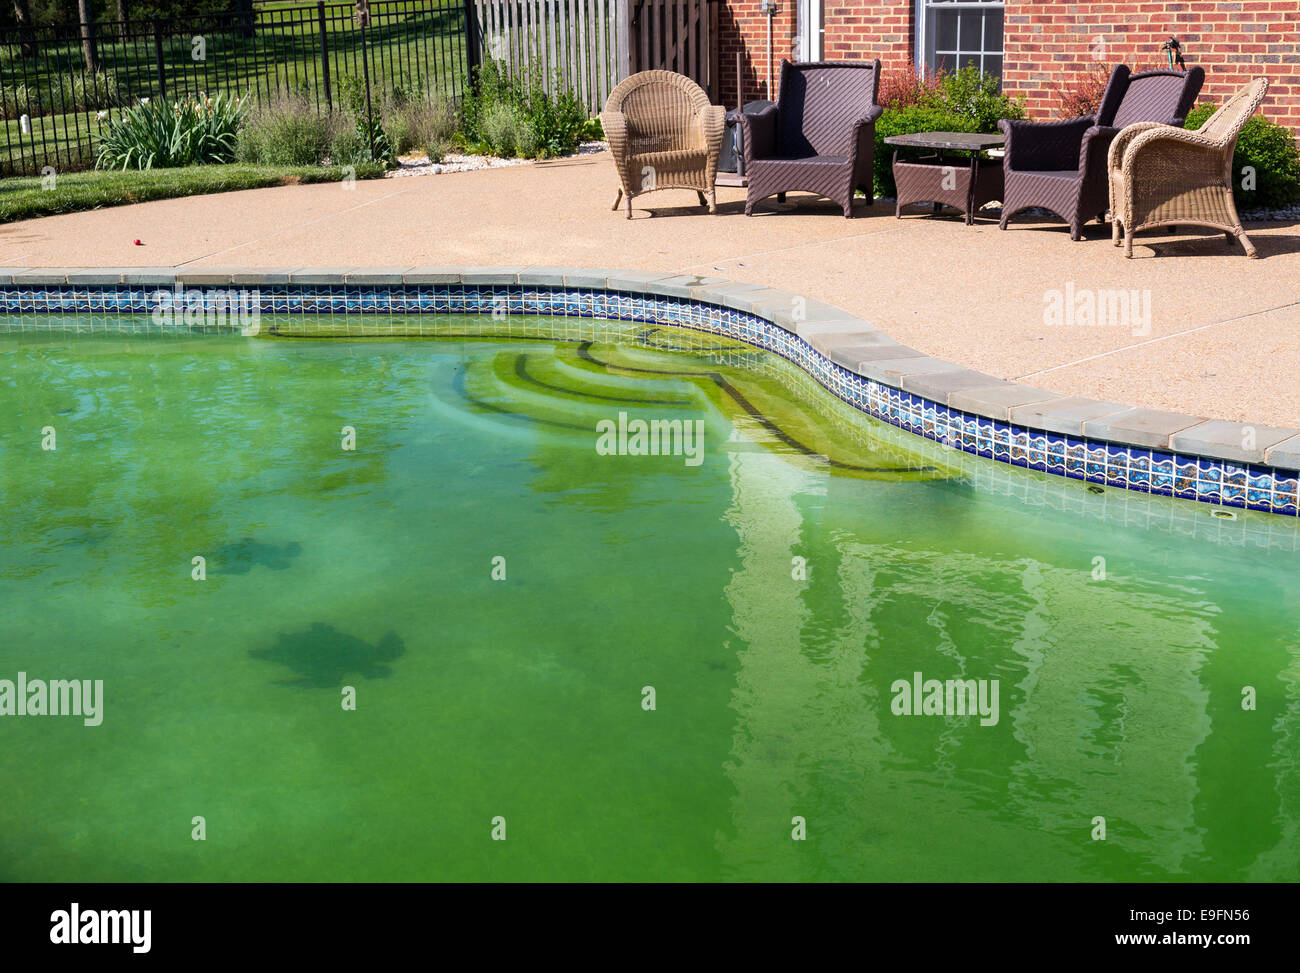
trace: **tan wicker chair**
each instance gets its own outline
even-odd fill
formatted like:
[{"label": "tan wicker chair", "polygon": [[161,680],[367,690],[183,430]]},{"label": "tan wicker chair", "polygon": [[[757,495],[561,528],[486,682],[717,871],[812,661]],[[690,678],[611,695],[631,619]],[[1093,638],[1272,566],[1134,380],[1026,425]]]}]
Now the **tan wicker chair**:
[{"label": "tan wicker chair", "polygon": [[1234,94],[1196,132],[1156,123],[1140,123],[1124,128],[1111,143],[1108,158],[1109,189],[1113,244],[1119,247],[1121,230],[1126,257],[1131,257],[1135,232],[1152,227],[1192,225],[1222,230],[1228,242],[1240,240],[1249,258],[1258,254],[1243,228],[1233,200],[1233,157],[1240,130],[1262,102],[1269,86],[1266,78],[1257,78]]},{"label": "tan wicker chair", "polygon": [[711,214],[716,212],[715,182],[725,125],[725,108],[711,105],[705,92],[691,79],[669,71],[655,70],[633,74],[614,87],[600,116],[619,177],[620,187],[612,208],[617,210],[620,199],[626,197],[626,215],[630,220],[633,197],[661,189],[694,189]]}]

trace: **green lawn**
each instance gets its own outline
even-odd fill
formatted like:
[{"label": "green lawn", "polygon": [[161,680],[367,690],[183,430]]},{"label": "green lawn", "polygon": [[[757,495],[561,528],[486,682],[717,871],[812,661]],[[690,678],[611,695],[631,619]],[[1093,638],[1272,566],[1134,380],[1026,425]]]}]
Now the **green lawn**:
[{"label": "green lawn", "polygon": [[[259,28],[250,39],[226,28],[205,32],[198,20],[193,27],[177,24],[172,35],[163,37],[163,70],[169,95],[200,90],[264,95],[295,85],[324,89],[319,30],[314,7],[284,13],[259,7]],[[448,93],[459,92],[465,71],[463,24],[460,5],[385,4],[367,33],[370,74],[381,87],[394,81],[440,83]],[[101,68],[115,77],[119,97],[130,102],[141,96],[157,96],[159,78],[152,36],[123,41],[103,36],[98,47]],[[48,89],[59,75],[81,74],[85,68],[79,44],[44,45],[35,59],[24,63],[14,47],[0,48],[0,83],[9,97],[5,113],[13,110],[13,92],[21,83],[39,91]],[[331,81],[363,74],[360,31],[352,26],[350,7],[330,9],[327,32]],[[203,61],[192,57],[193,36],[202,35],[207,45]],[[43,111],[60,114],[67,107],[53,96]]]},{"label": "green lawn", "polygon": [[[267,167],[232,164],[226,165],[118,172],[94,171],[64,174],[56,177],[52,188],[43,188],[40,177],[13,178],[0,181],[0,223],[152,200],[282,185],[343,181],[344,171],[338,167]],[[361,179],[380,178],[384,171],[381,165],[368,164],[356,166],[356,178]]]},{"label": "green lawn", "polygon": [[[258,7],[258,28],[250,39],[229,28],[203,30],[202,22],[174,27],[175,34],[163,38],[163,72],[168,97],[200,92],[250,95],[254,104],[274,98],[277,92],[304,90],[323,106],[325,73],[323,68],[316,8],[277,4]],[[83,75],[84,63],[79,44],[43,45],[36,58],[24,62],[14,47],[0,48],[0,117],[14,119],[0,130],[0,174],[48,163],[63,171],[93,158],[90,133],[96,130],[94,112],[78,112],[84,105],[70,104],[60,79]],[[372,26],[367,33],[367,58],[374,96],[381,97],[398,83],[412,87],[439,88],[452,97],[462,92],[466,68],[462,8],[458,2],[443,0],[436,6],[421,2],[372,4]],[[118,102],[132,105],[139,97],[158,97],[159,76],[152,36],[123,41],[103,35],[98,46],[101,70],[112,76]],[[327,6],[327,45],[333,107],[338,107],[342,79],[363,77],[361,34],[352,24],[351,6]],[[19,138],[17,117],[25,112],[32,116],[33,135]],[[197,33],[206,39],[205,59],[192,58],[192,39]],[[83,152],[70,151],[71,143],[81,143]],[[107,92],[107,83],[94,88]]]}]

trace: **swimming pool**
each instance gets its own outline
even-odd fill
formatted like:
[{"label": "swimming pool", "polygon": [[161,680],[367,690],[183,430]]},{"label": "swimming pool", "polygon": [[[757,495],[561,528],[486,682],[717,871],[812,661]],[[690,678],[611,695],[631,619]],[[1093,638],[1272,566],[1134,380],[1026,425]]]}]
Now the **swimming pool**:
[{"label": "swimming pool", "polygon": [[[435,338],[403,339],[400,321],[330,330],[269,315],[258,338],[156,332],[142,320],[116,334],[4,333],[1,596],[7,609],[0,678],[103,680],[102,723],[52,716],[3,717],[5,801],[0,804],[0,878],[8,880],[440,880],[444,879],[1295,880],[1299,834],[1300,604],[1295,520],[1246,511],[1220,521],[1201,505],[1012,469],[876,423],[823,392],[795,365],[730,339],[644,323],[443,316]],[[975,713],[930,713],[966,698],[955,680],[969,680]]]}]

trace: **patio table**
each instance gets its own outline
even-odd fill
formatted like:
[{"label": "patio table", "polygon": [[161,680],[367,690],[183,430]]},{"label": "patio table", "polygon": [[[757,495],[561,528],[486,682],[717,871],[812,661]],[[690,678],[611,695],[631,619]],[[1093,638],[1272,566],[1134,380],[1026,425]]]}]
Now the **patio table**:
[{"label": "patio table", "polygon": [[[1004,146],[1004,135],[949,132],[925,132],[886,137],[883,142],[895,148],[892,166],[897,190],[896,217],[901,218],[901,207],[918,202],[932,202],[937,213],[941,205],[950,205],[964,212],[966,225],[973,225],[973,213],[985,203],[1001,199],[1003,191],[1003,162],[981,159],[981,152]],[[899,161],[898,148],[933,149],[934,155],[912,160]],[[969,159],[945,158],[944,152],[969,152]]]}]

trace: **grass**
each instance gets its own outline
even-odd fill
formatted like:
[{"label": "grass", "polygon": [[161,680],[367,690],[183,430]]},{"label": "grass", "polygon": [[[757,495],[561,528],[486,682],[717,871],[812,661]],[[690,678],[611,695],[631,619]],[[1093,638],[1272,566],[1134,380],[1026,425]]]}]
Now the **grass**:
[{"label": "grass", "polygon": [[[259,28],[251,39],[227,28],[202,29],[203,19],[196,19],[193,29],[178,24],[175,34],[163,37],[163,59],[169,97],[199,90],[262,94],[294,86],[322,87],[322,73],[315,5],[306,16],[298,12],[284,22],[259,13]],[[428,82],[440,82],[448,94],[458,93],[466,70],[461,6],[415,6],[405,11],[386,4],[382,19],[376,18],[367,32],[367,49],[371,79],[382,87],[384,80],[424,78]],[[102,35],[98,49],[101,67],[115,76],[120,94],[127,100],[158,95],[156,57],[152,38],[133,38],[126,42]],[[24,62],[14,47],[0,48],[0,85],[13,86],[23,82],[36,87],[49,84],[53,77],[85,71],[79,42],[43,45],[36,62]],[[352,27],[350,7],[345,18],[332,11],[327,26],[331,80],[363,75],[360,31]],[[206,59],[197,62],[191,58],[191,35],[202,34],[207,38]]]},{"label": "grass", "polygon": [[[169,98],[200,92],[250,96],[252,104],[265,103],[278,92],[304,90],[323,106],[323,79],[316,8],[297,4],[284,9],[267,5],[258,7],[258,30],[248,39],[228,28],[205,30],[203,17],[178,23],[175,36],[163,37],[163,60]],[[376,102],[396,83],[438,86],[450,97],[460,96],[466,70],[462,6],[451,0],[418,3],[376,4],[372,9],[372,26],[367,30],[369,70]],[[33,136],[17,137],[17,122],[0,133],[0,174],[27,165],[52,164],[61,169],[76,157],[61,140],[89,142],[85,120],[55,111],[33,119]],[[125,101],[158,96],[156,57],[152,37],[135,38],[125,43],[104,32],[98,46],[101,67],[115,76],[119,93]],[[24,63],[15,46],[0,49],[0,90],[11,90],[23,82],[34,87],[48,86],[60,74],[80,74],[85,68],[79,43],[43,44],[36,60]],[[363,75],[360,31],[352,26],[352,7],[327,7],[327,34],[334,107],[339,107],[339,81]],[[196,61],[191,58],[191,37],[196,34],[207,36],[206,60]],[[3,108],[14,117],[27,107],[9,102]]]},{"label": "grass", "polygon": [[[43,189],[40,177],[13,178],[0,182],[0,224],[44,216],[81,211],[152,200],[274,186],[343,181],[344,171],[339,167],[273,167],[232,164],[226,165],[119,172],[96,171],[64,174],[57,177],[53,188]],[[383,167],[374,163],[356,166],[356,178],[369,179],[382,177]]]},{"label": "grass", "polygon": [[0,121],[0,176],[8,176],[26,171],[36,171],[48,163],[60,172],[92,167],[94,158],[90,136],[99,134],[103,128],[94,111],[32,118],[30,134],[22,134],[20,121]]}]

